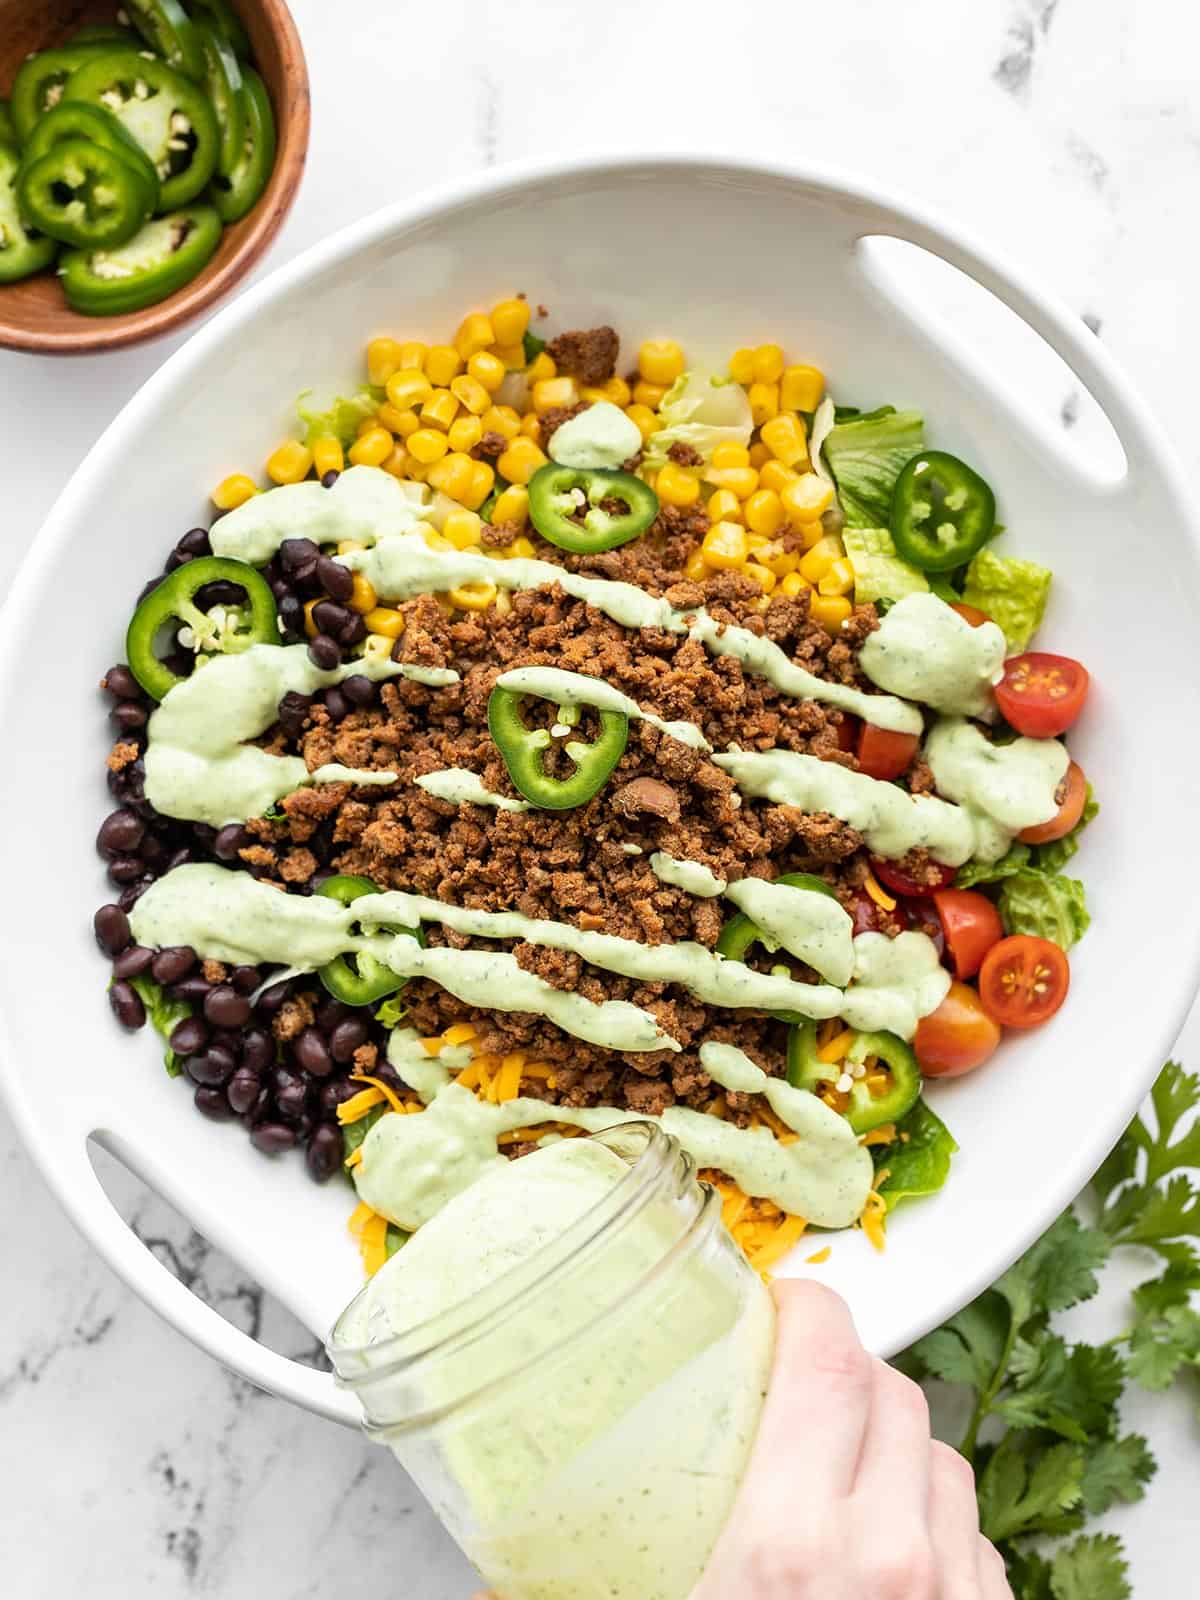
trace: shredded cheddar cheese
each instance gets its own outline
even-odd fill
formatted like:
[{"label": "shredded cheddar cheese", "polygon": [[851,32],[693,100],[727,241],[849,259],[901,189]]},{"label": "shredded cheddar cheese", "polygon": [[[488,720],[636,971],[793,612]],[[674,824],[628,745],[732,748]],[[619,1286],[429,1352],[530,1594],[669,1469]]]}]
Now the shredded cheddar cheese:
[{"label": "shredded cheddar cheese", "polygon": [[403,1103],[392,1088],[380,1080],[362,1073],[356,1073],[352,1075],[353,1081],[366,1083],[378,1091],[382,1099],[386,1100],[393,1111],[401,1112],[405,1109]]},{"label": "shredded cheddar cheese", "polygon": [[341,1125],[346,1126],[359,1120],[377,1105],[384,1103],[387,1098],[379,1087],[370,1086],[340,1104],[337,1108],[337,1119]]},{"label": "shredded cheddar cheese", "polygon": [[817,1051],[818,1058],[822,1063],[831,1064],[844,1060],[856,1036],[853,1029],[844,1029],[827,1043],[820,1046]]},{"label": "shredded cheddar cheese", "polygon": [[890,912],[895,909],[897,903],[895,899],[884,890],[872,873],[868,871],[863,885],[868,895],[882,910]]},{"label": "shredded cheddar cheese", "polygon": [[827,1246],[806,1257],[807,1264],[822,1264],[829,1260],[831,1253],[831,1247]]}]

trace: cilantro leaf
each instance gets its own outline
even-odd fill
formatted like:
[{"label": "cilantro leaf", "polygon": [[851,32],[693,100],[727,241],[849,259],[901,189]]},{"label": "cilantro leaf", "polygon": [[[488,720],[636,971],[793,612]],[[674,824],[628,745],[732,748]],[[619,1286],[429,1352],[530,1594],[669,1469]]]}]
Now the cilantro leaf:
[{"label": "cilantro leaf", "polygon": [[1132,1593],[1128,1580],[1128,1567],[1120,1540],[1114,1535],[1097,1535],[1079,1538],[1070,1546],[1055,1553],[1050,1565],[1050,1587],[1054,1600],[1130,1600]]},{"label": "cilantro leaf", "polygon": [[1086,1461],[1082,1490],[1082,1506],[1090,1516],[1100,1515],[1117,1503],[1134,1503],[1144,1497],[1146,1485],[1156,1473],[1157,1465],[1143,1436],[1130,1433],[1122,1438],[1102,1440],[1089,1454]]},{"label": "cilantro leaf", "polygon": [[1135,1326],[1129,1337],[1129,1373],[1144,1387],[1151,1390],[1167,1389],[1184,1367],[1193,1367],[1200,1372],[1200,1312],[1185,1304],[1170,1306],[1158,1315],[1146,1317]]},{"label": "cilantro leaf", "polygon": [[1182,1173],[1164,1187],[1146,1188],[1127,1192],[1137,1196],[1141,1202],[1135,1215],[1123,1222],[1117,1236],[1122,1244],[1145,1244],[1171,1260],[1173,1253],[1171,1242],[1185,1236],[1200,1237],[1200,1193]]},{"label": "cilantro leaf", "polygon": [[1042,1238],[997,1282],[996,1289],[1009,1303],[1018,1330],[1037,1313],[1062,1310],[1094,1296],[1098,1287],[1096,1271],[1108,1259],[1110,1241],[1098,1230],[1083,1227],[1072,1211],[1061,1215]]},{"label": "cilantro leaf", "polygon": [[1055,1600],[1050,1586],[1051,1572],[1050,1563],[1034,1550],[1018,1550],[1009,1548],[1003,1552],[1009,1583],[1017,1600]]},{"label": "cilantro leaf", "polygon": [[994,1542],[1028,1534],[1057,1531],[1063,1524],[1064,1515],[1074,1512],[1081,1502],[1086,1458],[1082,1446],[1061,1441],[1044,1447],[1036,1433],[1010,1432],[1001,1440],[987,1461],[977,1487],[982,1530]]},{"label": "cilantro leaf", "polygon": [[1191,1294],[1200,1290],[1200,1263],[1189,1251],[1187,1257],[1169,1265],[1159,1278],[1145,1281],[1132,1292],[1135,1309],[1145,1318],[1160,1315],[1172,1306],[1187,1305]]},{"label": "cilantro leaf", "polygon": [[1105,1437],[1114,1430],[1116,1402],[1123,1388],[1123,1362],[1114,1347],[1079,1344],[1069,1348],[1058,1335],[1043,1335],[1035,1341],[1021,1341],[1014,1347],[1010,1369],[1015,1381],[1015,1390],[992,1408],[1013,1427],[1044,1428],[1083,1445],[1093,1436]]},{"label": "cilantro leaf", "polygon": [[918,1341],[911,1353],[921,1369],[945,1382],[969,1385],[982,1391],[990,1385],[1003,1357],[1010,1317],[1003,1300],[991,1290],[962,1310],[945,1325]]},{"label": "cilantro leaf", "polygon": [[1195,1120],[1188,1131],[1172,1143],[1172,1137],[1183,1118],[1200,1107],[1200,1076],[1185,1073],[1180,1065],[1172,1061],[1167,1063],[1152,1089],[1151,1098],[1157,1125],[1157,1135],[1152,1140],[1141,1118],[1136,1119],[1130,1133],[1147,1153],[1146,1182],[1153,1183],[1181,1167],[1200,1168],[1200,1117]]}]

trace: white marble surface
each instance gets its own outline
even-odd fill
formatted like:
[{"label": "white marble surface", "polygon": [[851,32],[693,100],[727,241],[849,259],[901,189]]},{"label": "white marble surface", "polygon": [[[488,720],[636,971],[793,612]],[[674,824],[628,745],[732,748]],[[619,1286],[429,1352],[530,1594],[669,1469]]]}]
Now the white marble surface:
[{"label": "white marble surface", "polygon": [[[859,0],[833,7],[752,0],[738,8],[628,0],[588,7],[559,0],[442,0],[434,6],[294,0],[314,80],[312,160],[301,196],[267,267],[382,202],[484,165],[553,152],[670,148],[820,156],[931,199],[1023,261],[1095,327],[1149,392],[1193,472],[1200,472],[1194,399],[1200,333],[1191,299],[1200,274],[1200,104],[1194,91],[1200,14],[1171,0],[914,0]],[[291,1600],[343,1590],[457,1600],[470,1590],[470,1573],[387,1458],[353,1436],[258,1395],[187,1346],[117,1284],[60,1216],[0,1112],[0,1271],[0,1537],[4,1591],[40,1599],[75,1593],[126,1600],[204,1594],[235,1600]],[[81,364],[0,355],[0,579],[9,573],[64,480],[104,424],[178,341]],[[1181,1402],[1137,1398],[1126,1419],[1150,1434],[1163,1469],[1147,1503],[1113,1517],[1132,1550],[1138,1600],[1192,1591],[1198,1545],[1194,1490],[1200,1446],[1195,1418]],[[302,1352],[312,1341],[158,1203],[128,1192],[125,1212],[194,1288],[283,1350]],[[1042,369],[1012,370],[1043,409],[1070,428],[1079,399]],[[1092,1327],[1111,1326],[1124,1308],[1114,1285],[1085,1318]],[[1180,1049],[1200,1065],[1200,1018],[1194,1016]]]}]

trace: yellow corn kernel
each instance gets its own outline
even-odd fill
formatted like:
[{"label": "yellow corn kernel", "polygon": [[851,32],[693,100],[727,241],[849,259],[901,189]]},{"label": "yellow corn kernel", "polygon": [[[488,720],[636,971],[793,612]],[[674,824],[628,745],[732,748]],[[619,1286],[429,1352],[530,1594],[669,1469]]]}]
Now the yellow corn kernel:
[{"label": "yellow corn kernel", "polygon": [[339,439],[332,435],[322,435],[314,439],[312,446],[313,464],[318,477],[322,477],[331,470],[340,472],[344,467],[344,449]]},{"label": "yellow corn kernel", "polygon": [[367,578],[361,572],[354,572],[353,577],[353,586],[350,598],[346,603],[350,609],[364,615],[376,610],[378,603],[376,591]]},{"label": "yellow corn kernel", "polygon": [[726,520],[743,521],[741,502],[729,489],[718,489],[709,498],[706,509],[710,522]]},{"label": "yellow corn kernel", "polygon": [[523,343],[519,342],[511,345],[495,344],[491,352],[504,366],[506,373],[524,369],[526,362],[526,357]]},{"label": "yellow corn kernel", "polygon": [[732,379],[740,384],[747,386],[755,380],[754,364],[755,358],[755,350],[748,347],[741,347],[734,352],[730,359],[729,366],[729,372]]},{"label": "yellow corn kernel", "polygon": [[633,387],[633,399],[637,404],[646,406],[656,411],[666,393],[666,386],[641,379]]},{"label": "yellow corn kernel", "polygon": [[414,481],[423,483],[428,481],[430,473],[433,469],[430,465],[419,461],[406,450],[405,455],[405,470],[401,475]]},{"label": "yellow corn kernel", "polygon": [[435,487],[452,498],[465,504],[473,478],[473,470],[476,464],[470,457],[462,453],[455,452],[445,456],[431,467],[428,481]]},{"label": "yellow corn kernel", "polygon": [[629,405],[632,399],[632,389],[626,380],[618,376],[614,375],[600,387],[600,397],[619,407],[624,408]]},{"label": "yellow corn kernel", "polygon": [[781,593],[790,597],[795,597],[804,592],[811,590],[811,586],[798,570],[787,574],[781,579],[780,586]]},{"label": "yellow corn kernel", "polygon": [[713,524],[703,538],[701,548],[706,565],[714,569],[731,570],[739,568],[745,564],[748,552],[745,529],[740,525],[729,520]]},{"label": "yellow corn kernel", "polygon": [[842,550],[838,541],[829,537],[823,537],[805,555],[800,562],[799,571],[812,584],[817,584],[828,573],[834,562],[842,556]]},{"label": "yellow corn kernel", "polygon": [[772,547],[772,542],[766,535],[748,530],[747,535],[747,548],[751,555],[768,550]]},{"label": "yellow corn kernel", "polygon": [[366,350],[366,360],[369,382],[375,386],[385,386],[388,380],[402,365],[401,357],[402,347],[395,339],[388,337],[380,337],[369,341]]},{"label": "yellow corn kernel", "polygon": [[496,334],[488,314],[477,312],[468,315],[459,326],[454,338],[454,348],[465,363],[476,352],[490,348],[496,341]]},{"label": "yellow corn kernel", "polygon": [[356,465],[380,466],[390,455],[394,446],[393,436],[384,428],[375,426],[358,438],[348,452],[349,460]]},{"label": "yellow corn kernel", "polygon": [[430,382],[434,387],[445,388],[463,370],[463,361],[455,347],[446,345],[430,346],[426,354],[424,365],[424,371]]},{"label": "yellow corn kernel", "polygon": [[356,426],[356,437],[360,438],[382,424],[380,424],[376,415],[363,417]]},{"label": "yellow corn kernel", "polygon": [[810,617],[832,634],[836,634],[844,623],[851,615],[853,608],[849,599],[839,596],[828,596],[813,594],[810,599]]},{"label": "yellow corn kernel", "polygon": [[499,302],[492,308],[490,319],[495,342],[504,345],[519,344],[528,328],[530,319],[530,310],[527,301],[514,297]]},{"label": "yellow corn kernel", "polygon": [[455,378],[450,385],[451,392],[466,410],[476,416],[482,415],[492,404],[490,392],[467,372]]},{"label": "yellow corn kernel", "polygon": [[755,381],[749,388],[748,395],[753,423],[760,428],[779,413],[779,396],[777,384]]},{"label": "yellow corn kernel", "polygon": [[451,450],[459,452],[469,453],[482,437],[483,429],[479,416],[461,415],[451,424],[447,436]]},{"label": "yellow corn kernel", "polygon": [[389,402],[398,410],[411,410],[422,404],[433,393],[433,383],[427,375],[419,370],[402,368],[393,373],[385,385]]},{"label": "yellow corn kernel", "polygon": [[772,459],[759,468],[760,488],[771,490],[778,494],[791,483],[796,480],[797,474],[777,459]]},{"label": "yellow corn kernel", "polygon": [[450,600],[458,608],[473,611],[482,611],[488,609],[493,603],[498,592],[498,585],[489,581],[475,581],[448,591]]},{"label": "yellow corn kernel", "polygon": [[625,413],[638,428],[644,441],[648,440],[653,433],[660,430],[664,424],[651,408],[641,404],[630,404],[625,409]]},{"label": "yellow corn kernel", "polygon": [[524,485],[512,483],[501,492],[492,508],[492,525],[513,524],[524,528],[528,520],[529,498],[528,490]]},{"label": "yellow corn kernel", "polygon": [[469,510],[477,511],[490,494],[495,484],[495,471],[489,462],[482,461],[473,461],[471,474],[466,487],[457,497]]},{"label": "yellow corn kernel", "polygon": [[815,367],[804,365],[795,365],[785,368],[780,379],[780,402],[783,409],[810,413],[816,410],[823,397],[825,382],[823,373]]},{"label": "yellow corn kernel", "polygon": [[660,502],[677,507],[687,507],[695,504],[700,497],[700,482],[695,472],[689,471],[669,459],[657,474],[655,490]]},{"label": "yellow corn kernel", "polygon": [[366,614],[364,622],[370,634],[382,636],[394,641],[403,634],[405,627],[404,613],[396,609],[379,607]]},{"label": "yellow corn kernel", "polygon": [[759,483],[757,470],[748,465],[721,469],[709,469],[706,475],[709,482],[719,489],[729,489],[740,502],[746,500],[758,489]]},{"label": "yellow corn kernel", "polygon": [[304,603],[305,632],[310,637],[315,637],[319,630],[313,616],[313,611],[321,597],[315,597]]},{"label": "yellow corn kernel", "polygon": [[676,341],[668,339],[656,339],[643,342],[638,353],[638,370],[641,378],[653,384],[669,387],[684,372],[685,362],[683,351]]},{"label": "yellow corn kernel", "polygon": [[459,399],[450,389],[436,389],[422,405],[420,415],[422,429],[433,427],[446,432],[459,411]]},{"label": "yellow corn kernel", "polygon": [[539,416],[554,408],[575,406],[579,399],[579,389],[575,379],[568,377],[556,377],[537,382],[532,385],[531,392],[534,410]]},{"label": "yellow corn kernel", "polygon": [[535,443],[541,443],[541,429],[540,420],[536,412],[531,411],[522,418],[519,430],[519,434]]},{"label": "yellow corn kernel", "polygon": [[527,367],[527,381],[531,385],[557,377],[557,367],[555,362],[543,349]]},{"label": "yellow corn kernel", "polygon": [[658,472],[654,470],[643,470],[640,474],[643,480],[651,490],[656,490]]},{"label": "yellow corn kernel", "polygon": [[480,546],[483,522],[476,512],[467,510],[454,510],[446,516],[442,529],[443,536],[455,549],[465,550]]},{"label": "yellow corn kernel", "polygon": [[741,570],[749,577],[753,578],[758,583],[765,593],[769,593],[776,586],[777,580],[776,575],[767,567],[749,560]]},{"label": "yellow corn kernel", "polygon": [[[447,550],[452,548],[437,529],[431,525],[425,524],[421,531],[422,540],[429,548],[437,550]],[[448,463],[444,460],[431,469],[436,472],[445,467]]]},{"label": "yellow corn kernel", "polygon": [[769,384],[778,383],[784,370],[785,360],[783,350],[777,344],[764,344],[756,348],[753,353],[753,381]]},{"label": "yellow corn kernel", "polygon": [[719,469],[745,467],[750,464],[749,448],[733,442],[722,442],[714,448],[711,459],[712,467]]},{"label": "yellow corn kernel", "polygon": [[496,432],[509,441],[520,433],[521,418],[514,408],[504,405],[490,407],[480,418],[483,433]]},{"label": "yellow corn kernel", "polygon": [[760,440],[749,446],[749,464],[757,470],[762,468],[768,462],[773,459],[770,448]]},{"label": "yellow corn kernel", "polygon": [[401,439],[407,439],[420,425],[416,412],[399,409],[389,401],[382,404],[376,414],[376,422]]},{"label": "yellow corn kernel", "polygon": [[852,592],[855,580],[854,570],[850,561],[842,557],[834,561],[824,576],[820,578],[818,585],[821,595],[847,595]]},{"label": "yellow corn kernel", "polygon": [[783,412],[768,420],[762,427],[762,442],[768,446],[773,457],[789,469],[807,461],[807,440],[804,428],[798,417],[789,412]]},{"label": "yellow corn kernel", "polygon": [[385,661],[390,659],[394,641],[385,635],[378,633],[369,633],[363,643],[363,655],[367,660],[376,661]]},{"label": "yellow corn kernel", "polygon": [[781,499],[790,520],[797,524],[814,522],[833,504],[833,487],[816,474],[812,472],[801,474],[795,484],[790,485],[781,492]]},{"label": "yellow corn kernel", "polygon": [[511,554],[527,559],[532,558],[536,553],[534,545],[527,537],[521,536],[516,539],[510,547]]},{"label": "yellow corn kernel", "polygon": [[398,479],[406,479],[413,476],[412,468],[418,465],[411,456],[403,443],[397,442],[389,456],[380,464],[382,469]]},{"label": "yellow corn kernel", "polygon": [[503,383],[506,373],[505,365],[495,354],[481,349],[470,356],[467,362],[467,374],[491,396]]},{"label": "yellow corn kernel", "polygon": [[278,485],[298,483],[306,477],[312,465],[313,459],[312,452],[298,440],[289,439],[276,448],[268,458],[265,469],[268,477]]},{"label": "yellow corn kernel", "polygon": [[745,503],[744,514],[746,526],[756,533],[772,538],[784,526],[785,514],[779,495],[772,490],[759,488]]},{"label": "yellow corn kernel", "polygon": [[685,575],[694,582],[701,582],[710,575],[710,570],[704,559],[703,553],[698,547],[687,559],[684,568]]},{"label": "yellow corn kernel", "polygon": [[827,535],[823,523],[819,520],[811,522],[803,522],[792,525],[799,536],[804,551],[810,550]]},{"label": "yellow corn kernel", "polygon": [[400,346],[400,369],[418,371],[423,370],[428,351],[428,347],[420,341],[404,341]]},{"label": "yellow corn kernel", "polygon": [[445,456],[449,447],[446,433],[436,428],[422,427],[413,433],[407,441],[407,450],[420,462],[430,465]]},{"label": "yellow corn kernel", "polygon": [[786,550],[779,541],[772,541],[764,549],[759,552],[756,558],[764,565],[768,566],[780,579],[799,568],[800,556],[794,551]]}]

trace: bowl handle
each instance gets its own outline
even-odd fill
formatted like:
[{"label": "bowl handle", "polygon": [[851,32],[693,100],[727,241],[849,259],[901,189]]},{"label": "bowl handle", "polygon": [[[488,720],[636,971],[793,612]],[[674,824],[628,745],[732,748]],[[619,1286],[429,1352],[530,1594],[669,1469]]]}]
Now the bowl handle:
[{"label": "bowl handle", "polygon": [[352,1395],[341,1390],[330,1373],[312,1368],[267,1348],[227,1320],[183,1284],[139,1239],[114,1207],[93,1168],[84,1144],[76,1149],[74,1182],[56,1185],[57,1192],[80,1226],[118,1276],[162,1317],[204,1351],[264,1391],[345,1426],[361,1426],[362,1410]]}]

